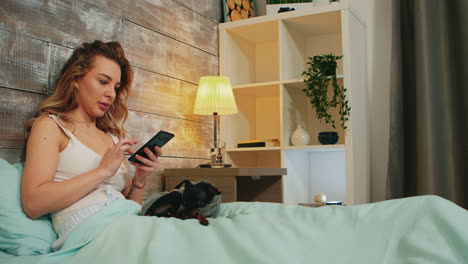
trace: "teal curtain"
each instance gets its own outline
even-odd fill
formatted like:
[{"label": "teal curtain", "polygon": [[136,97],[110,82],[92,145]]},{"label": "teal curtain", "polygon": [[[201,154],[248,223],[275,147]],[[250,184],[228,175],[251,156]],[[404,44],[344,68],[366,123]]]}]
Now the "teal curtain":
[{"label": "teal curtain", "polygon": [[393,0],[392,63],[390,101],[390,132],[387,189],[386,197],[389,199],[428,194],[435,194],[450,200],[468,209],[468,14],[468,0]]}]

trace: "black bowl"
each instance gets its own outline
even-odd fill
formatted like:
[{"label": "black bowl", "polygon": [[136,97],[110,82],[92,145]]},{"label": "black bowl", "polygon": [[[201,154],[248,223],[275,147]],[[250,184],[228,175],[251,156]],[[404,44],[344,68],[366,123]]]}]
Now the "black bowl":
[{"label": "black bowl", "polygon": [[318,138],[319,142],[324,145],[332,144],[336,144],[339,138],[338,133],[336,132],[320,132]]}]

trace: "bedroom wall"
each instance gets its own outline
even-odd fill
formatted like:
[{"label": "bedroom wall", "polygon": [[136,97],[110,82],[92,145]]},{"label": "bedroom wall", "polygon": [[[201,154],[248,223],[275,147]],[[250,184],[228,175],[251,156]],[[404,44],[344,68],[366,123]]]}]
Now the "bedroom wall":
[{"label": "bedroom wall", "polygon": [[192,167],[207,162],[208,148],[211,141],[213,125],[210,116],[197,116],[192,113],[197,84],[200,76],[218,74],[218,23],[221,19],[222,10],[220,1],[216,0],[71,0],[1,0],[0,8],[0,156],[11,162],[24,161],[24,148],[23,125],[25,121],[34,116],[37,105],[53,92],[55,79],[61,67],[77,45],[97,39],[105,41],[119,41],[124,47],[126,54],[134,69],[135,79],[129,106],[130,112],[126,127],[130,137],[139,139],[142,144],[161,128],[173,132],[177,135],[164,149],[160,169],[153,174],[147,193],[161,189],[161,173],[163,167]]},{"label": "bedroom wall", "polygon": [[351,0],[353,6],[362,16],[367,21],[368,47],[368,77],[369,99],[369,109],[371,144],[371,201],[374,202],[385,200],[388,160],[388,151],[390,124],[389,119],[390,97],[390,84],[392,24],[392,1],[384,0]]}]

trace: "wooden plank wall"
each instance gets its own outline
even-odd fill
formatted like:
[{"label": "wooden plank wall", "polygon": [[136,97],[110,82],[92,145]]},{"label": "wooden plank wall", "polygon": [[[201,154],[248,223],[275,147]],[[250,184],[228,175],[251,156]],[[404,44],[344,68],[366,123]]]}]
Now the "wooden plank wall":
[{"label": "wooden plank wall", "polygon": [[161,172],[164,167],[194,167],[200,163],[208,162],[208,148],[212,139],[212,122],[210,116],[195,116],[192,112],[199,76],[218,74],[218,25],[222,16],[221,2],[216,0],[78,0],[2,0],[0,4],[0,157],[12,162],[24,161],[24,137],[23,126],[26,121],[34,116],[38,104],[53,92],[56,77],[63,64],[79,44],[97,39],[105,41],[119,41],[124,47],[126,54],[134,69],[135,79],[129,104],[130,112],[126,127],[130,137],[139,139],[142,144],[161,128],[173,132],[177,135],[165,148],[160,169],[152,175],[148,193],[161,190]]}]

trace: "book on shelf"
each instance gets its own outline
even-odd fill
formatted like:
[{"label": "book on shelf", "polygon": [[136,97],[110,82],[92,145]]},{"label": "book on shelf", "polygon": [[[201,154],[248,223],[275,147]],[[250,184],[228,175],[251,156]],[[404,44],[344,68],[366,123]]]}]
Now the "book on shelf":
[{"label": "book on shelf", "polygon": [[255,147],[267,147],[280,146],[280,144],[279,139],[259,139],[259,140],[239,141],[237,145],[238,148]]}]

